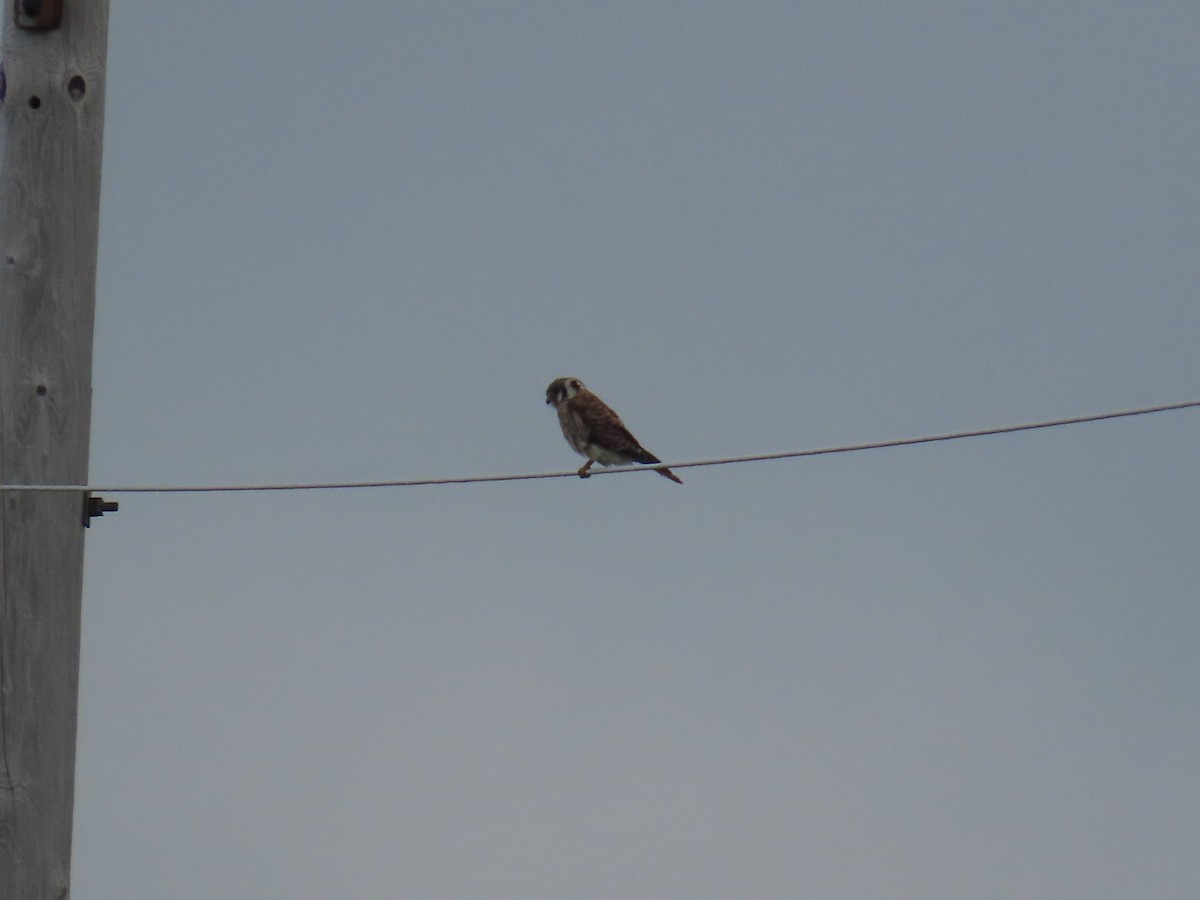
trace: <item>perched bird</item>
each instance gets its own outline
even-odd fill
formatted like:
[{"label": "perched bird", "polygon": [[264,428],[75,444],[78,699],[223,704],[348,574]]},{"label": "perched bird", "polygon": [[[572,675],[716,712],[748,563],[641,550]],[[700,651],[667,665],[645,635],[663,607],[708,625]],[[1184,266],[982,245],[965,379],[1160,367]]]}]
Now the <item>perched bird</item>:
[{"label": "perched bird", "polygon": [[[660,464],[661,460],[645,449],[623,423],[618,415],[595,394],[588,390],[578,378],[564,377],[553,381],[546,390],[546,403],[555,407],[563,434],[572,448],[589,460],[577,471],[581,478],[589,477],[589,470],[596,461],[606,466],[635,464]],[[681,485],[683,481],[665,467],[659,467],[657,473]]]}]

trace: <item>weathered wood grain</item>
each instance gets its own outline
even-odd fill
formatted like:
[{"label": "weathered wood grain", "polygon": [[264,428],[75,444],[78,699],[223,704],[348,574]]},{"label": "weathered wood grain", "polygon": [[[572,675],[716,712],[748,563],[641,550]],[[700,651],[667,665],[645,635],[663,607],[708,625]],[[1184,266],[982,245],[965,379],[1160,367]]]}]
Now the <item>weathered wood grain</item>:
[{"label": "weathered wood grain", "polygon": [[[90,417],[92,337],[103,121],[108,0],[64,0],[61,27],[48,31],[28,31],[15,27],[13,0],[3,0],[2,64],[0,111],[0,484],[86,484]],[[0,492],[0,898],[61,900],[69,896],[83,547],[82,495],[73,493]]]}]

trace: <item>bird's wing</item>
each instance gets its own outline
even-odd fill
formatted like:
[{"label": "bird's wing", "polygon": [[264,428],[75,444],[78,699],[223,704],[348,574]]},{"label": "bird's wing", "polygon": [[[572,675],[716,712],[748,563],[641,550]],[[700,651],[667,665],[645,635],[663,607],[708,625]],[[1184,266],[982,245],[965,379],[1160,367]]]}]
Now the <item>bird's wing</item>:
[{"label": "bird's wing", "polygon": [[654,463],[660,461],[641,446],[639,442],[614,411],[595,395],[582,394],[574,398],[575,410],[586,427],[588,442],[622,454],[639,463]]}]

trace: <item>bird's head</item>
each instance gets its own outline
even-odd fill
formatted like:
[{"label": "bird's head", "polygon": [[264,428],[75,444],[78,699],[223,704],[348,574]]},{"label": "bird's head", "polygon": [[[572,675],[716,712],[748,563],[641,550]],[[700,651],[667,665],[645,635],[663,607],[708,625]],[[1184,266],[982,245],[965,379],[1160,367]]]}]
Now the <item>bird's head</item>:
[{"label": "bird's head", "polygon": [[555,380],[548,386],[546,393],[546,403],[556,407],[563,402],[572,398],[585,389],[584,384],[576,377],[563,377]]}]

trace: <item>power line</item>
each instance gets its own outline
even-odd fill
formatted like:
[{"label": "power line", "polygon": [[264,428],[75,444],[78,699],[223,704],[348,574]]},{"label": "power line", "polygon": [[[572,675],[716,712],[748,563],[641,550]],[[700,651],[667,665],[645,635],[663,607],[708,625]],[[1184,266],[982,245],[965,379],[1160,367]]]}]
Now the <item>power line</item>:
[{"label": "power line", "polygon": [[[118,485],[0,485],[0,492],[16,491],[123,493],[208,493],[310,491],[346,489],[366,489],[523,481],[578,477],[578,473],[573,470],[541,473],[429,478],[423,479],[279,484],[122,486]],[[1037,422],[821,448],[663,464],[672,469],[694,468],[839,454],[933,443],[1029,431],[1200,407],[1200,399],[1183,402]],[[632,466],[592,470],[591,475],[613,475],[656,470],[654,466]]]}]

